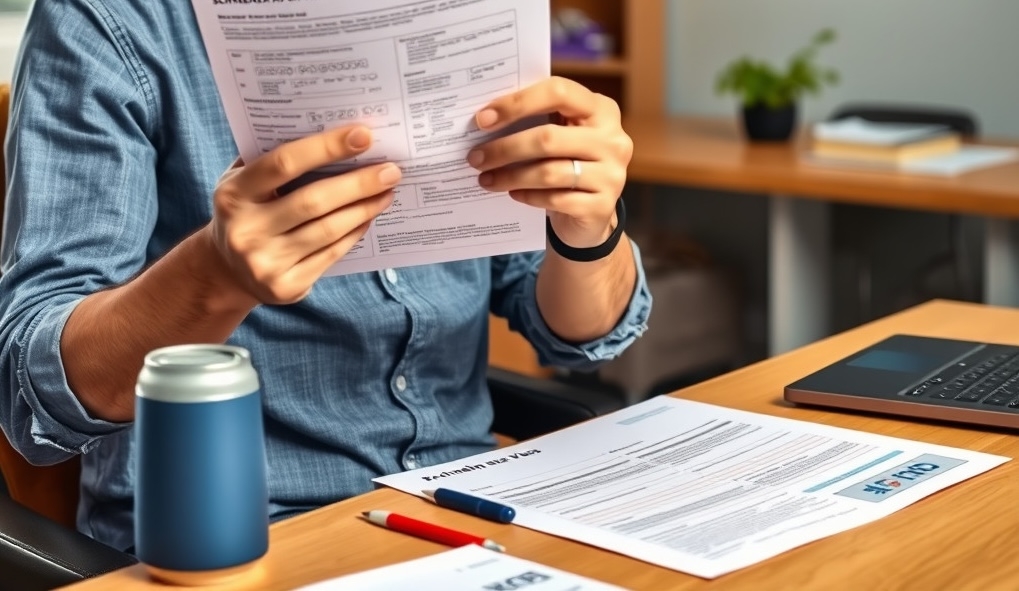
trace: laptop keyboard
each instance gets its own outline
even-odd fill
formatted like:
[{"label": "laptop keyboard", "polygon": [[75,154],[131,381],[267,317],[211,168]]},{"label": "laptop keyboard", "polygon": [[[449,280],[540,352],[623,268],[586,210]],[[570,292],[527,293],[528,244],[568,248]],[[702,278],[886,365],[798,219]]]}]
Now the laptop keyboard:
[{"label": "laptop keyboard", "polygon": [[966,403],[1002,407],[1009,409],[1019,409],[1019,353],[1000,353],[960,371],[952,371],[954,375],[943,373],[928,379],[907,389],[903,394],[907,396],[939,400],[953,400]]}]

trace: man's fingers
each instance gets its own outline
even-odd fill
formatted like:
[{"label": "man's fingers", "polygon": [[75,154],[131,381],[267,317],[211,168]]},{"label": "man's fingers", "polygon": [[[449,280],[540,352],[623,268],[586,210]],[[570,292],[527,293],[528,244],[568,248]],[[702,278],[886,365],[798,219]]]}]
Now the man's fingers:
[{"label": "man's fingers", "polygon": [[293,232],[275,238],[271,247],[247,255],[244,259],[259,298],[263,302],[277,304],[291,303],[302,299],[310,287],[329,266],[344,256],[365,233],[376,216],[392,203],[393,193],[389,192],[356,202],[329,215],[306,224]]},{"label": "man's fingers", "polygon": [[577,159],[588,161],[601,160],[607,153],[612,154],[605,140],[605,134],[597,129],[575,126],[570,127],[548,124],[521,131],[515,134],[497,139],[472,149],[467,156],[468,164],[480,171],[487,171],[513,164],[551,158]]},{"label": "man's fingers", "polygon": [[366,167],[316,181],[300,188],[277,200],[265,204],[269,234],[281,234],[365,198],[383,193],[395,187],[402,177],[400,168],[390,162]]},{"label": "man's fingers", "polygon": [[488,131],[493,131],[532,116],[559,113],[569,119],[587,119],[597,114],[604,106],[601,97],[574,81],[559,77],[552,77],[534,85],[495,100],[490,103],[477,114],[476,121],[479,128]]},{"label": "man's fingers", "polygon": [[286,245],[285,258],[305,259],[312,254],[340,241],[346,236],[364,224],[368,224],[392,204],[394,194],[391,190],[380,194],[353,202],[326,215],[310,221],[296,228],[285,235]]},{"label": "man's fingers", "polygon": [[508,192],[529,189],[547,190],[554,189],[580,193],[614,193],[621,190],[625,182],[625,173],[622,169],[596,162],[577,161],[562,159],[550,159],[519,166],[506,167],[482,173],[478,178],[479,184],[488,191],[499,192]]},{"label": "man's fingers", "polygon": [[366,126],[357,125],[325,131],[281,145],[250,163],[234,179],[236,190],[244,200],[263,201],[275,198],[275,189],[307,173],[330,164],[356,156],[368,148],[372,141],[371,131]]},{"label": "man's fingers", "polygon": [[367,221],[339,239],[310,254],[290,269],[285,277],[289,282],[299,285],[311,285],[319,278],[334,264],[350,251],[353,247],[369,230],[372,221]]}]

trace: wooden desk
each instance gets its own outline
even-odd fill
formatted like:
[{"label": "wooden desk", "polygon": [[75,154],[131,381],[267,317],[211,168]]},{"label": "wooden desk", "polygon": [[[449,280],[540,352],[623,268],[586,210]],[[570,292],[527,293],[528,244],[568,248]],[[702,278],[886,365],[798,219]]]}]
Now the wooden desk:
[{"label": "wooden desk", "polygon": [[[587,546],[511,525],[500,525],[438,508],[422,500],[389,489],[379,490],[272,526],[270,548],[259,577],[235,588],[285,589],[344,574],[442,551],[444,547],[369,525],[356,517],[364,510],[389,509],[486,535],[506,545],[511,554],[637,590],[886,589],[928,591],[934,589],[1015,589],[1019,576],[1018,513],[1013,506],[1019,496],[1019,462],[1014,461],[936,494],[876,522],[810,544],[710,582]],[[931,302],[676,393],[682,397],[742,409],[1019,458],[1019,434],[792,407],[782,401],[783,385],[895,332],[977,339],[1019,344],[1019,310],[946,302]],[[139,565],[75,585],[74,590],[168,589],[150,582]]]},{"label": "wooden desk", "polygon": [[986,227],[984,246],[984,302],[1019,306],[1019,243],[1010,218],[1019,218],[1019,161],[950,178],[820,166],[802,160],[803,138],[790,144],[752,144],[744,141],[735,119],[677,118],[629,118],[624,125],[636,145],[628,176],[635,181],[764,194],[770,197],[769,229],[769,349],[774,354],[826,337],[830,305],[829,214],[826,201],[984,216]]}]

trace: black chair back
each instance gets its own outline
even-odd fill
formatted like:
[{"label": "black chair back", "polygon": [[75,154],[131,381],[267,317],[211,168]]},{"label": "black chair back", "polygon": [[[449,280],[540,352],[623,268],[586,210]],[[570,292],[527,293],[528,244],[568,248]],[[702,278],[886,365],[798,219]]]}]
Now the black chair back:
[{"label": "black chair back", "polygon": [[858,117],[869,121],[880,122],[913,123],[934,123],[947,125],[963,137],[969,139],[976,138],[980,130],[976,116],[969,112],[955,107],[939,107],[920,105],[881,103],[861,103],[849,103],[840,107],[831,115],[830,120],[837,120],[852,117]]}]

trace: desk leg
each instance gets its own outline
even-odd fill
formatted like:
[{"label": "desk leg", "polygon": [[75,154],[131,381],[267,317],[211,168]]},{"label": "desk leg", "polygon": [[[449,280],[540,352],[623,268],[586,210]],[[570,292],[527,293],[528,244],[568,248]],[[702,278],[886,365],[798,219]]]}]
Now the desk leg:
[{"label": "desk leg", "polygon": [[985,223],[984,252],[984,303],[1006,306],[1019,306],[1019,239],[1017,239],[1016,223],[1011,220],[999,218],[986,218]]},{"label": "desk leg", "polygon": [[785,352],[827,336],[830,312],[830,206],[824,202],[772,195],[769,204],[769,315],[768,319],[769,354],[774,355]]}]

